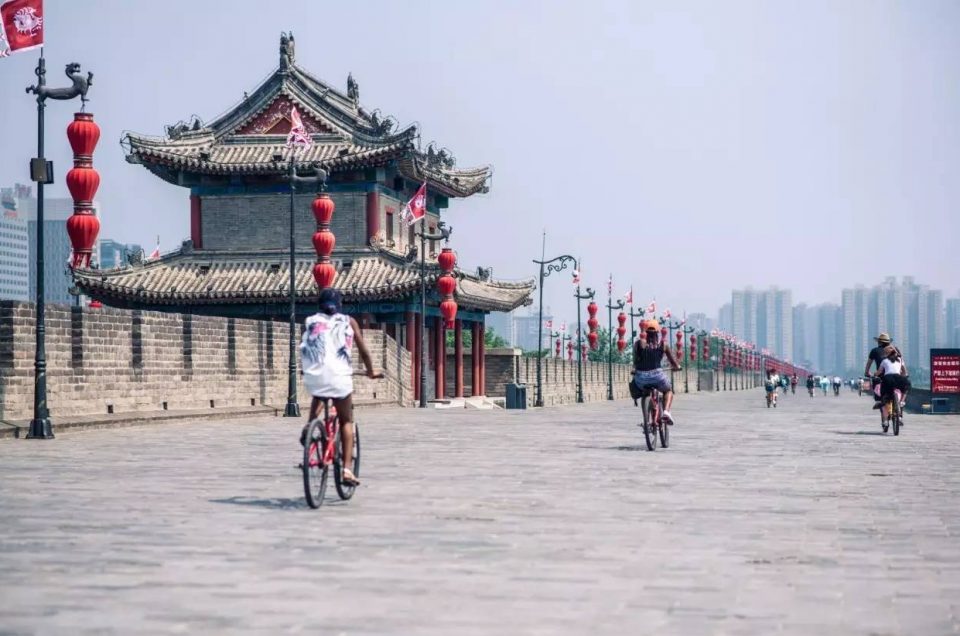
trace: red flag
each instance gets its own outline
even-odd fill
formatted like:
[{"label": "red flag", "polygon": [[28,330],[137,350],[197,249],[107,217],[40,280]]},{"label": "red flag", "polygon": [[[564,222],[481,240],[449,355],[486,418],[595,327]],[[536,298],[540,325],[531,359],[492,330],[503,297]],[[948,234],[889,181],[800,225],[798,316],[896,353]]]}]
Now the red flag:
[{"label": "red flag", "polygon": [[633,295],[632,286],[624,296],[626,305],[627,304],[633,304]]},{"label": "red flag", "polygon": [[290,148],[297,148],[308,149],[312,144],[312,140],[295,106],[291,110],[290,116],[291,126],[288,136],[286,145]]},{"label": "red flag", "polygon": [[157,244],[155,248],[147,258],[147,260],[155,260],[160,258],[160,247],[159,236],[157,239]]},{"label": "red flag", "polygon": [[0,40],[6,40],[0,43],[0,57],[4,57],[16,52],[21,52],[44,46],[43,13],[42,0],[10,0],[0,5]]},{"label": "red flag", "polygon": [[580,271],[578,269],[574,269],[573,272],[573,279],[572,281],[574,285],[579,285],[581,281]]},{"label": "red flag", "polygon": [[656,311],[656,304],[655,300],[648,305],[646,314],[651,314],[651,315],[655,313]]},{"label": "red flag", "polygon": [[424,182],[413,197],[410,199],[401,212],[401,217],[408,225],[412,225],[424,218],[426,211],[426,183]]}]

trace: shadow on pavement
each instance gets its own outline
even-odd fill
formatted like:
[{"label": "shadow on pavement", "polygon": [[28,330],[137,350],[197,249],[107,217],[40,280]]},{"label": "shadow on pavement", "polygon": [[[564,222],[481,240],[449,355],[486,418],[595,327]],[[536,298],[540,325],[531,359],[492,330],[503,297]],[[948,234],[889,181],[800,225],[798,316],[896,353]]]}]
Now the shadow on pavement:
[{"label": "shadow on pavement", "polygon": [[213,503],[221,503],[248,506],[277,509],[296,509],[307,508],[306,501],[302,498],[280,498],[258,499],[240,496],[226,498],[208,500]]},{"label": "shadow on pavement", "polygon": [[838,435],[865,435],[882,436],[886,436],[887,434],[880,431],[832,431]]}]

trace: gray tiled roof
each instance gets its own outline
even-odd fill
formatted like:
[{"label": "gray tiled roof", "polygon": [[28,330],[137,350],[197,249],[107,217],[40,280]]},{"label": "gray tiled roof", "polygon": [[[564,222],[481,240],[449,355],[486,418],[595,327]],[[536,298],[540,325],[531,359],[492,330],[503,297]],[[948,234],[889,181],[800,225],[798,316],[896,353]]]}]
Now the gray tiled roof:
[{"label": "gray tiled roof", "polygon": [[[281,251],[246,253],[198,250],[176,252],[142,265],[109,270],[81,270],[75,273],[77,284],[86,294],[109,303],[112,298],[134,303],[188,305],[281,302],[286,300],[289,277],[287,258]],[[347,302],[405,299],[419,291],[419,269],[384,253],[366,252],[358,255],[336,255],[338,272],[333,286],[342,292]],[[508,311],[528,303],[534,287],[533,281],[512,282],[484,281],[460,271],[456,299],[463,307],[487,311]],[[316,259],[304,253],[296,262],[297,297],[308,299],[318,294],[311,270]],[[433,286],[439,271],[432,265],[428,275],[428,284]]]},{"label": "gray tiled roof", "polygon": [[[183,131],[177,138],[153,137],[130,133],[124,135],[128,161],[149,167],[162,166],[204,174],[280,174],[287,170],[286,135],[266,134],[241,134],[245,127],[266,111],[280,98],[296,105],[302,114],[318,124],[319,131],[312,135],[314,146],[298,155],[298,162],[304,164],[318,162],[331,171],[377,166],[396,160],[402,174],[413,180],[426,180],[430,188],[447,196],[464,197],[486,189],[491,170],[489,166],[461,169],[417,150],[415,142],[420,132],[415,124],[391,133],[377,127],[377,118],[341,93],[296,66],[286,71],[278,70],[242,101],[224,114],[197,130]],[[284,157],[280,162],[273,159],[278,152]],[[171,175],[155,171],[166,179],[173,179]]]}]

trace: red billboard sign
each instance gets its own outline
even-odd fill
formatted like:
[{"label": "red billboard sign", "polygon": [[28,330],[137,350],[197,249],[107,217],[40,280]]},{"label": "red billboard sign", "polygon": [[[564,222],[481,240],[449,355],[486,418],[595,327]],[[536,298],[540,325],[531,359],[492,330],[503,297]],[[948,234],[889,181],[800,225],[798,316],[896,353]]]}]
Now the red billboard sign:
[{"label": "red billboard sign", "polygon": [[933,394],[960,394],[960,349],[931,349],[930,356],[931,382],[931,389]]}]

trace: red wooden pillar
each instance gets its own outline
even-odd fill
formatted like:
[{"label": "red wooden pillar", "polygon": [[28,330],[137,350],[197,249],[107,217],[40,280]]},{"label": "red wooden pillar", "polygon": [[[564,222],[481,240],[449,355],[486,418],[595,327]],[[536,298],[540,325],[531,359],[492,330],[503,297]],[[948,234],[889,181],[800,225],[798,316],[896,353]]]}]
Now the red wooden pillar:
[{"label": "red wooden pillar", "polygon": [[194,248],[199,249],[203,248],[202,233],[202,215],[201,198],[197,195],[190,195],[190,202],[191,234],[191,239]]},{"label": "red wooden pillar", "polygon": [[415,344],[416,338],[416,330],[415,317],[413,313],[409,311],[405,313],[405,348],[412,356],[411,365],[412,385],[414,388],[414,399],[416,399],[417,375],[416,377],[415,354],[416,348]]},{"label": "red wooden pillar", "polygon": [[472,366],[471,383],[471,395],[476,396],[480,394],[480,388],[479,384],[480,380],[479,348],[478,325],[474,321],[471,325],[472,346],[471,357]]},{"label": "red wooden pillar", "polygon": [[479,385],[480,395],[486,395],[485,374],[485,323],[481,321],[478,325],[478,329],[479,369]]},{"label": "red wooden pillar", "polygon": [[442,316],[438,316],[435,320],[435,345],[434,349],[435,353],[435,394],[437,399],[443,399],[446,397],[445,376],[445,360],[446,356],[445,337],[445,329]]},{"label": "red wooden pillar", "polygon": [[455,355],[455,397],[461,398],[464,397],[464,377],[463,342],[463,328],[462,319],[455,319],[455,335],[454,339]]},{"label": "red wooden pillar", "polygon": [[370,243],[379,232],[380,228],[379,219],[379,193],[375,191],[366,193],[366,218],[367,242]]},{"label": "red wooden pillar", "polygon": [[415,319],[415,338],[414,365],[414,385],[415,399],[420,400],[420,380],[419,382],[421,367],[423,344],[422,337],[423,331],[422,327],[423,319],[420,314],[416,314]]}]

